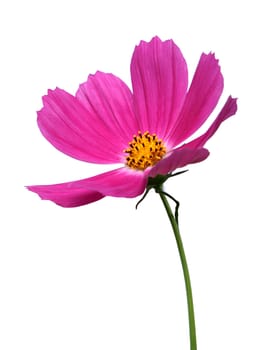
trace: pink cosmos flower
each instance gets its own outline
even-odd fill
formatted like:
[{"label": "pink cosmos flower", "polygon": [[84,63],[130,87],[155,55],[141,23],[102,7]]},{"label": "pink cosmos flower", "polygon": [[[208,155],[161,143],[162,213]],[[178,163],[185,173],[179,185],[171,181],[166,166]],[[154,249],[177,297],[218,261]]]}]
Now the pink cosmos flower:
[{"label": "pink cosmos flower", "polygon": [[103,164],[118,163],[123,165],[117,169],[99,175],[77,181],[51,185],[28,186],[29,190],[38,194],[42,199],[50,200],[63,207],[76,207],[96,201],[106,196],[123,197],[135,197],[143,193],[146,188],[149,177],[154,177],[159,174],[164,175],[192,163],[203,161],[210,154],[203,146],[216,131],[222,122],[237,112],[236,100],[230,96],[210,128],[201,136],[188,143],[182,143],[201,127],[216,106],[223,89],[223,79],[218,62],[213,53],[202,54],[188,90],[188,75],[186,62],[180,50],[172,40],[162,41],[156,36],[150,42],[141,41],[134,51],[131,61],[132,92],[124,82],[114,75],[100,72],[89,76],[87,82],[81,84],[75,96],[58,88],[48,91],[48,95],[43,97],[43,107],[38,113],[38,125],[44,137],[60,151],[81,161]]}]

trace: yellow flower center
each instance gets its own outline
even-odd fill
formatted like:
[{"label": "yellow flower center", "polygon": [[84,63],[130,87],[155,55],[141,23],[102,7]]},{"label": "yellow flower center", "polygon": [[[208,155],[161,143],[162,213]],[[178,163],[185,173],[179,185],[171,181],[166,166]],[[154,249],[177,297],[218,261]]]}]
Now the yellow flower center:
[{"label": "yellow flower center", "polygon": [[156,134],[151,134],[147,131],[143,134],[140,132],[134,136],[132,141],[129,142],[129,146],[124,152],[128,154],[126,158],[126,165],[131,168],[137,170],[145,170],[147,167],[155,165],[157,162],[161,160],[166,153],[166,148],[162,140],[157,138]]}]

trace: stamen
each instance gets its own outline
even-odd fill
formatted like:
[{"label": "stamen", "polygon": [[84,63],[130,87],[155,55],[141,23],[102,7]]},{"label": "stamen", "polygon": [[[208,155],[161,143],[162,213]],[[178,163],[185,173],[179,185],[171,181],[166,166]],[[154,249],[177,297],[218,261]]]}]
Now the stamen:
[{"label": "stamen", "polygon": [[137,170],[145,170],[148,166],[153,166],[163,158],[166,153],[166,148],[162,140],[158,138],[156,134],[151,135],[147,130],[143,135],[139,130],[138,135],[133,135],[133,140],[129,143],[129,147],[123,152],[127,153],[126,160],[126,165],[131,168]]}]

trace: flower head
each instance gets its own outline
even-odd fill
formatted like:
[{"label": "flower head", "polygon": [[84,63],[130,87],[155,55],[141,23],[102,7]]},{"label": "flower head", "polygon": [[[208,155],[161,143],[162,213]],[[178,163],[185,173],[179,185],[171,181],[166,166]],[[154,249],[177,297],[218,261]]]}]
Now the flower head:
[{"label": "flower head", "polygon": [[76,207],[96,201],[106,196],[123,197],[135,197],[143,193],[148,183],[148,178],[167,174],[186,165],[202,161],[208,157],[209,153],[203,146],[225,119],[235,114],[237,109],[236,100],[230,96],[210,128],[201,136],[187,143],[183,142],[200,128],[214,109],[222,93],[223,87],[223,79],[218,62],[213,53],[202,54],[191,83],[188,88],[188,74],[186,62],[180,50],[172,40],[162,41],[155,36],[150,42],[141,41],[135,48],[131,61],[132,91],[124,82],[114,75],[100,72],[89,76],[86,82],[81,84],[75,96],[61,89],[49,90],[48,95],[43,97],[43,107],[38,113],[38,125],[44,137],[60,151],[76,159],[92,163],[105,164],[117,163],[122,164],[118,169],[106,172],[96,176],[76,181],[51,185],[28,186],[28,189],[38,194],[43,199],[50,200],[64,207]]}]

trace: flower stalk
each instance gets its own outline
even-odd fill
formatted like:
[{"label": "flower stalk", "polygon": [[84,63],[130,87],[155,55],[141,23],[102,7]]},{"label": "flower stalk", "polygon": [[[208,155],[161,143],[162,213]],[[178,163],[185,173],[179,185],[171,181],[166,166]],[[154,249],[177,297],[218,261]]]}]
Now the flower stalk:
[{"label": "flower stalk", "polygon": [[[189,327],[190,343],[190,350],[197,350],[196,331],[194,309],[192,291],[191,281],[186,257],[181,237],[179,229],[178,220],[178,209],[179,203],[173,198],[169,195],[163,191],[162,186],[159,190],[157,187],[156,191],[160,196],[170,221],[175,237],[177,245],[182,266],[186,290],[187,301],[188,311]],[[172,199],[173,199],[176,204],[176,209],[174,216],[167,198],[167,196]]]}]

